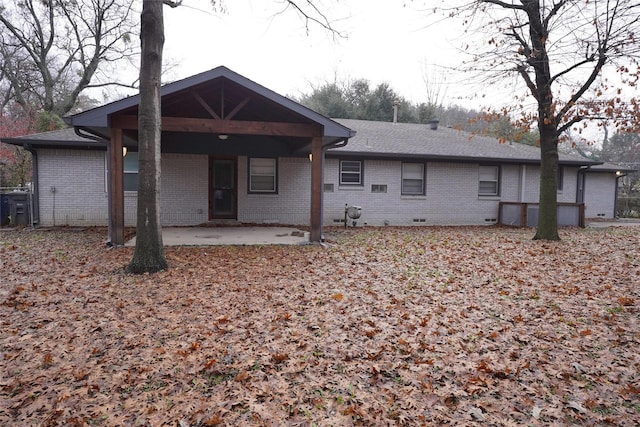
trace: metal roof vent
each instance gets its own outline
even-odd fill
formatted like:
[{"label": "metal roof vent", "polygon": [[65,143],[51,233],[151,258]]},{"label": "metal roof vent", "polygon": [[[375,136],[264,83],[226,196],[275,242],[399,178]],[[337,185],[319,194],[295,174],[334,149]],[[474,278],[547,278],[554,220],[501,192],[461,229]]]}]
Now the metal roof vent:
[{"label": "metal roof vent", "polygon": [[400,100],[396,99],[395,99],[393,103],[393,123],[397,123],[398,121],[398,111],[400,103]]}]

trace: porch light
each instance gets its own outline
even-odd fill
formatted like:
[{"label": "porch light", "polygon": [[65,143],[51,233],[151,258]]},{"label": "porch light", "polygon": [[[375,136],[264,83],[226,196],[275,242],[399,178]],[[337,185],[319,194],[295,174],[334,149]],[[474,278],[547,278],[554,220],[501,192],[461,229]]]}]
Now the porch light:
[{"label": "porch light", "polygon": [[624,174],[620,171],[616,171],[616,176],[621,176]]},{"label": "porch light", "polygon": [[123,159],[126,155],[128,150],[127,151],[127,147],[123,146],[122,149],[122,153]]},{"label": "porch light", "polygon": [[229,135],[225,134],[219,134],[218,137],[220,140],[224,140],[223,141],[228,139]]},{"label": "porch light", "polygon": [[308,155],[309,159],[309,161],[312,162],[313,161],[312,158],[313,157],[312,153],[309,153],[309,157]]}]

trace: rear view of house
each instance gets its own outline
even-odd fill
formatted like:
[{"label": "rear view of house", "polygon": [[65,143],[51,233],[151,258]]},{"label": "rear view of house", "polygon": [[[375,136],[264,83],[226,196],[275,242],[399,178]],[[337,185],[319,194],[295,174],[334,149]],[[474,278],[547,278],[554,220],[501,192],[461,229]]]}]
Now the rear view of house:
[{"label": "rear view of house", "polygon": [[[539,148],[517,144],[501,144],[495,139],[430,125],[335,119],[326,118],[223,67],[218,68],[162,87],[161,217],[164,226],[195,225],[213,221],[305,225],[310,226],[312,240],[321,240],[322,226],[344,223],[345,205],[362,207],[358,224],[381,225],[472,225],[519,221],[524,208],[528,225],[536,216],[539,182]],[[34,222],[40,225],[110,225],[112,243],[123,244],[123,226],[135,226],[137,202],[137,113],[139,97],[134,96],[67,118],[69,129],[11,139],[4,142],[25,146],[34,154]],[[561,155],[558,179],[558,200],[568,207],[560,213],[561,222],[573,223],[581,208],[585,217],[614,217],[618,170],[581,157]]]}]

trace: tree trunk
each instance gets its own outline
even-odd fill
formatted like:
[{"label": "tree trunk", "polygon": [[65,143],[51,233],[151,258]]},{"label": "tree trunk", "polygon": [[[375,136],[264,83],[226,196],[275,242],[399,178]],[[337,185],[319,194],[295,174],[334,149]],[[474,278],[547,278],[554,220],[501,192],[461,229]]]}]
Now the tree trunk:
[{"label": "tree trunk", "polygon": [[535,95],[538,105],[538,125],[540,133],[541,168],[538,221],[538,227],[534,239],[539,240],[560,240],[557,228],[557,179],[558,157],[558,122],[554,112],[554,102],[551,88],[552,80],[546,45],[548,37],[548,31],[542,18],[539,1],[530,0],[522,2],[529,19],[530,40],[533,48],[527,61],[533,68],[535,73]]},{"label": "tree trunk", "polygon": [[137,213],[136,243],[134,255],[126,271],[137,274],[156,272],[168,268],[163,251],[160,216],[160,163],[161,117],[160,93],[162,56],[164,37],[162,1],[144,0],[141,18],[141,48],[139,126],[138,136],[139,148],[138,196]]},{"label": "tree trunk", "polygon": [[541,167],[539,205],[537,231],[534,237],[535,240],[560,240],[558,232],[557,209],[557,182],[558,160],[558,141],[555,130],[552,126],[542,124],[540,131]]}]

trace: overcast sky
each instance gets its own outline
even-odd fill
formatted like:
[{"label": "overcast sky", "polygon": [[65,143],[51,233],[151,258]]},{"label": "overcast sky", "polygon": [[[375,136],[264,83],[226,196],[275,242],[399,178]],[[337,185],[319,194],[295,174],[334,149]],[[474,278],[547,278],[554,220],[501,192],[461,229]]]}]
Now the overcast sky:
[{"label": "overcast sky", "polygon": [[[425,11],[418,11],[410,0],[341,0],[339,4],[334,0],[315,1],[332,18],[332,25],[346,37],[334,37],[328,32],[310,22],[308,34],[303,20],[291,10],[278,14],[285,6],[278,0],[225,0],[226,13],[213,13],[209,0],[184,0],[183,6],[175,9],[165,8],[165,62],[178,64],[168,75],[168,79],[176,80],[223,65],[281,94],[297,96],[311,91],[311,86],[327,81],[366,78],[374,86],[386,81],[400,95],[414,102],[426,101],[424,77],[425,69],[433,82],[444,76],[439,66],[456,66],[462,59],[457,50],[461,42],[456,38],[462,29],[460,24],[448,21],[437,23],[441,17]],[[478,108],[478,102],[459,98],[469,92],[469,87],[461,92],[459,78],[447,71],[445,104],[453,103]]]}]

